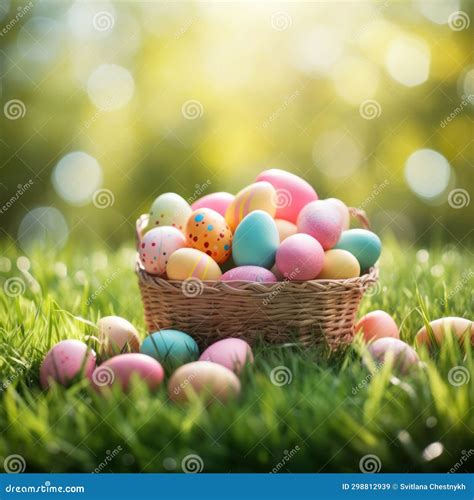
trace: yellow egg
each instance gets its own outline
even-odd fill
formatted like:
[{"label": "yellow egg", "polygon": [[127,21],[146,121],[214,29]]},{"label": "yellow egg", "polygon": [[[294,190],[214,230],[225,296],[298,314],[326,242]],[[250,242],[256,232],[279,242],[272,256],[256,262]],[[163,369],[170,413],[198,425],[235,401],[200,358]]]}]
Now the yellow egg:
[{"label": "yellow egg", "polygon": [[176,193],[164,193],[157,197],[154,201],[151,207],[148,229],[164,226],[172,226],[184,232],[186,223],[192,211],[189,203]]},{"label": "yellow egg", "polygon": [[293,223],[289,221],[282,219],[275,219],[275,221],[278,231],[280,238],[280,243],[282,242],[288,237],[292,235],[297,233],[297,226]]},{"label": "yellow egg", "polygon": [[316,279],[344,279],[358,277],[360,274],[360,266],[356,257],[346,250],[336,249],[325,251],[323,266],[322,270]]},{"label": "yellow egg", "polygon": [[190,278],[195,278],[201,280],[219,280],[222,273],[217,263],[208,255],[196,249],[190,248],[181,248],[173,253],[169,258],[166,270],[169,279],[176,280],[184,280]]},{"label": "yellow egg", "polygon": [[227,209],[225,218],[233,233],[237,226],[243,218],[251,212],[257,210],[262,210],[266,212],[273,218],[277,208],[277,194],[275,189],[269,182],[261,181],[249,185],[238,193]]},{"label": "yellow egg", "polygon": [[213,258],[218,263],[224,263],[230,257],[232,240],[232,233],[228,225],[223,216],[211,209],[202,208],[194,211],[188,220],[186,227],[187,246],[200,250]]}]

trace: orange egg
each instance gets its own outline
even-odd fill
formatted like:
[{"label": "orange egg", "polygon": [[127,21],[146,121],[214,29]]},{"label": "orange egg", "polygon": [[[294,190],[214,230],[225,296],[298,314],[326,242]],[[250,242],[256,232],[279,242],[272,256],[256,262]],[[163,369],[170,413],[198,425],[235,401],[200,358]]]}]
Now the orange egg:
[{"label": "orange egg", "polygon": [[362,317],[355,326],[355,333],[362,331],[363,337],[366,342],[373,341],[377,339],[388,337],[399,339],[399,330],[397,325],[393,318],[387,313],[381,310],[375,310]]},{"label": "orange egg", "polygon": [[232,233],[226,221],[223,216],[211,209],[202,208],[194,211],[189,218],[186,227],[187,246],[202,251],[211,257],[218,263],[223,263],[230,257],[232,241]]}]

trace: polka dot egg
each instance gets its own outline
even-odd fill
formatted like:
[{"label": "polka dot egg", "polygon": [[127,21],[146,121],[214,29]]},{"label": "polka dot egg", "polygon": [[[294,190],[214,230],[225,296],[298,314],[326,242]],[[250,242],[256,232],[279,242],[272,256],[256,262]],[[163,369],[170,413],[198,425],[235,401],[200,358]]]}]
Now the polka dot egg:
[{"label": "polka dot egg", "polygon": [[224,217],[212,209],[200,209],[193,212],[187,222],[186,231],[187,242],[188,246],[204,252],[211,257],[218,263],[223,263],[230,257],[232,241],[232,233]]},{"label": "polka dot egg", "polygon": [[182,232],[173,227],[163,226],[148,231],[139,245],[139,253],[141,262],[145,270],[151,274],[160,275],[165,273],[167,263],[170,255],[175,251],[186,246],[186,240]]}]

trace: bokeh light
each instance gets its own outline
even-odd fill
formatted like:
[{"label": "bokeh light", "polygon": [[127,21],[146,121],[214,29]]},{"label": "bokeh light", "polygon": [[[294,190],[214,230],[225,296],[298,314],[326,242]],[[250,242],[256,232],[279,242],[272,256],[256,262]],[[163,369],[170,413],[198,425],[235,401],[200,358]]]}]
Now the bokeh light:
[{"label": "bokeh light", "polygon": [[91,74],[88,80],[87,87],[88,95],[97,108],[103,111],[111,111],[119,109],[128,104],[133,95],[135,86],[133,77],[127,69],[115,64],[102,64]]}]

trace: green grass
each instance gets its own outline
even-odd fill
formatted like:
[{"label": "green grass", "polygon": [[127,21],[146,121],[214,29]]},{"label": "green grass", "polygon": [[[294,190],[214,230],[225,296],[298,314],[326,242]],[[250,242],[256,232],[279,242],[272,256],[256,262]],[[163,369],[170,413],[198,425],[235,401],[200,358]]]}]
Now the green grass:
[{"label": "green grass", "polygon": [[[133,247],[119,249],[114,256],[82,246],[56,256],[43,252],[31,256],[31,274],[39,288],[15,267],[18,252],[4,243],[1,255],[12,260],[13,268],[0,273],[0,283],[10,277],[22,278],[26,292],[12,298],[2,292],[0,302],[0,377],[7,387],[0,391],[0,461],[14,453],[24,458],[27,471],[90,472],[98,468],[104,472],[155,472],[182,471],[182,460],[193,453],[201,458],[205,472],[268,472],[275,468],[284,472],[359,472],[359,462],[365,455],[376,455],[383,472],[447,472],[459,462],[458,471],[474,470],[474,456],[463,461],[474,447],[473,382],[456,386],[449,383],[448,374],[453,367],[464,366],[472,375],[473,359],[469,345],[465,351],[454,345],[446,345],[435,355],[420,352],[425,367],[407,376],[395,378],[389,365],[371,374],[361,363],[354,349],[330,359],[325,350],[260,345],[255,349],[256,363],[242,374],[242,397],[226,405],[215,404],[206,409],[198,400],[183,408],[168,401],[165,388],[151,394],[140,383],[127,395],[116,392],[109,399],[98,395],[83,382],[66,389],[58,387],[46,393],[39,388],[38,373],[41,360],[49,348],[60,340],[94,334],[94,329],[77,316],[95,322],[100,315],[117,314],[131,320],[145,334],[141,304],[133,264]],[[472,258],[467,250],[436,246],[427,255],[386,240],[381,267],[381,283],[372,296],[363,299],[360,314],[379,307],[391,313],[402,327],[402,338],[411,343],[417,330],[423,325],[420,298],[430,319],[451,315],[472,318],[473,293]],[[291,371],[292,383],[279,387],[271,383],[270,372],[276,366],[285,366]],[[440,446],[425,449],[435,442],[442,443],[442,452],[435,458],[429,455]]]}]

